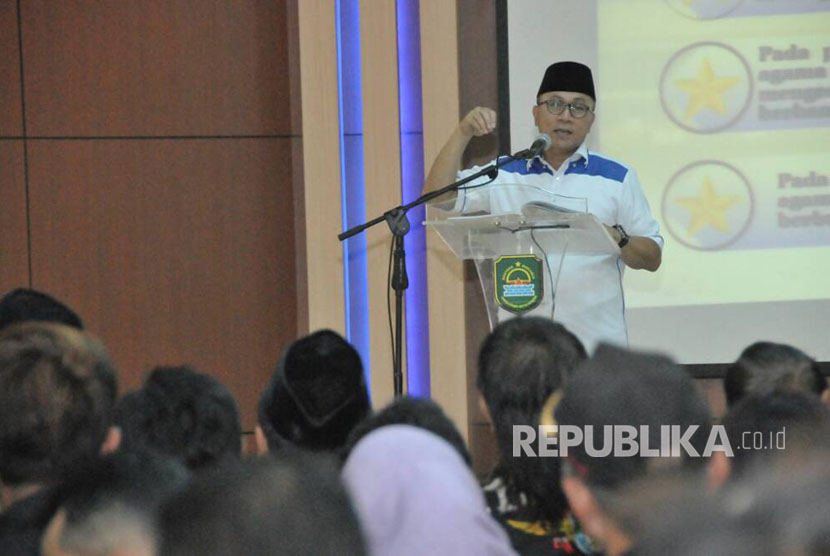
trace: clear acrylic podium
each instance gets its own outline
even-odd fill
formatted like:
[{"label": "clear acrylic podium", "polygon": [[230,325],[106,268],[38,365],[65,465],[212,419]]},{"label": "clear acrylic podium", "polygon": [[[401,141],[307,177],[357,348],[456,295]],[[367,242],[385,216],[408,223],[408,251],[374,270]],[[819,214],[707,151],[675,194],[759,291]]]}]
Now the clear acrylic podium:
[{"label": "clear acrylic podium", "polygon": [[602,223],[588,212],[587,201],[583,198],[558,196],[538,187],[519,184],[501,184],[467,187],[455,200],[427,204],[427,220],[423,223],[437,232],[458,259],[475,261],[486,304],[491,329],[499,322],[520,314],[554,318],[558,279],[569,256],[580,255],[619,254],[619,249]]}]

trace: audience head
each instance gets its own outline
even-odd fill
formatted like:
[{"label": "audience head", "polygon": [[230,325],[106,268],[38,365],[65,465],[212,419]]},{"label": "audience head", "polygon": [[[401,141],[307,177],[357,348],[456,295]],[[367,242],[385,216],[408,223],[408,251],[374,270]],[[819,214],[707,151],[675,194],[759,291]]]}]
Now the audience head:
[{"label": "audience head", "polygon": [[791,392],[800,392],[821,397],[825,403],[830,403],[830,392],[827,379],[822,374],[816,361],[801,351],[789,345],[769,342],[757,342],[746,348],[735,362],[727,369],[724,381],[724,387],[728,406],[732,406],[750,394],[755,393],[763,394],[775,390]]},{"label": "audience head", "polygon": [[149,448],[176,458],[193,471],[241,457],[241,426],[236,403],[228,389],[213,377],[196,371],[189,367],[177,367],[158,367],[152,371],[142,387],[124,396],[116,406],[115,423],[121,427],[125,449],[140,448]]},{"label": "audience head", "polygon": [[390,425],[409,425],[426,430],[442,438],[455,448],[467,464],[471,466],[471,457],[464,440],[460,432],[438,404],[429,399],[404,396],[394,400],[381,410],[365,419],[354,428],[343,451],[342,460],[346,459],[353,448],[366,435],[382,427]]},{"label": "audience head", "polygon": [[643,508],[651,522],[637,547],[637,554],[644,556],[661,556],[668,554],[679,556],[730,556],[736,554],[751,554],[755,556],[778,556],[783,554],[797,556],[816,556],[830,553],[830,477],[827,459],[830,454],[818,451],[797,461],[787,461],[785,467],[777,464],[756,468],[740,481],[709,497],[688,497],[679,503],[656,508]]},{"label": "audience head", "polygon": [[258,408],[259,425],[257,435],[261,450],[266,447],[272,451],[287,447],[295,447],[315,451],[335,451],[341,449],[354,426],[369,414],[371,408],[359,353],[345,340],[332,330],[321,330],[294,342],[280,360],[269,384],[261,396]]},{"label": "audience head", "polygon": [[110,426],[117,389],[116,376],[105,350],[99,341],[79,330],[59,324],[27,322],[0,330],[0,478],[5,485],[47,484],[56,481],[66,472],[103,451],[115,449],[119,440],[117,431]]},{"label": "audience head", "polygon": [[498,474],[504,476],[507,487],[525,497],[529,511],[538,511],[538,517],[554,522],[562,517],[567,505],[558,483],[559,465],[557,458],[513,457],[513,426],[525,425],[535,427],[539,425],[542,408],[553,392],[560,389],[571,371],[586,359],[586,353],[580,341],[562,325],[544,318],[528,317],[511,319],[498,325],[485,340],[479,353],[477,382],[482,408],[490,417],[496,433],[500,455]]},{"label": "audience head", "polygon": [[361,519],[370,549],[373,554],[393,554],[400,556],[423,554],[514,554],[505,533],[488,513],[481,489],[468,466],[455,448],[438,436],[425,430],[407,425],[389,425],[376,430],[367,435],[354,447],[343,468],[343,477]]},{"label": "audience head", "polygon": [[732,471],[736,478],[742,475],[749,467],[768,466],[773,458],[779,456],[787,456],[794,450],[802,451],[810,450],[821,442],[823,435],[827,433],[826,423],[828,418],[828,409],[817,398],[803,393],[782,391],[772,391],[761,394],[752,394],[731,407],[723,422],[734,451],[734,456],[731,460]]},{"label": "audience head", "polygon": [[190,556],[196,554],[261,556],[276,554],[357,555],[365,554],[365,548],[358,522],[342,484],[333,461],[318,455],[293,451],[277,457],[243,461],[225,468],[212,470],[196,478],[188,490],[172,499],[162,513],[162,556]]},{"label": "audience head", "polygon": [[[612,435],[605,441],[604,426],[625,425],[636,427],[639,443],[647,433],[648,445],[653,449],[661,447],[662,426],[678,426],[683,433],[697,426],[688,443],[701,455],[704,451],[711,427],[708,407],[698,395],[691,378],[668,358],[624,350],[602,344],[592,357],[573,374],[555,411],[555,420],[558,425],[578,426],[586,435],[589,425],[594,434],[590,449],[601,450],[614,440]],[[682,469],[688,471],[702,487],[704,480],[704,463],[711,462],[713,480],[723,481],[729,471],[723,452],[716,452],[717,458],[690,457],[681,448],[679,457],[606,456],[589,456],[586,441],[569,449],[563,464],[562,484],[574,513],[588,533],[606,543],[609,553],[618,553],[632,542],[613,519],[618,499],[613,496],[634,480]]]},{"label": "audience head", "polygon": [[174,459],[150,452],[116,452],[75,470],[66,480],[60,490],[61,505],[45,532],[42,543],[43,556],[71,555],[102,556],[120,554],[155,556],[158,547],[157,528],[158,514],[163,503],[185,487],[189,478],[188,470]]},{"label": "audience head", "polygon": [[64,304],[50,295],[33,289],[23,288],[18,288],[9,292],[0,299],[0,330],[16,323],[28,321],[44,321],[67,325],[79,329],[83,329],[83,323],[77,314]]}]

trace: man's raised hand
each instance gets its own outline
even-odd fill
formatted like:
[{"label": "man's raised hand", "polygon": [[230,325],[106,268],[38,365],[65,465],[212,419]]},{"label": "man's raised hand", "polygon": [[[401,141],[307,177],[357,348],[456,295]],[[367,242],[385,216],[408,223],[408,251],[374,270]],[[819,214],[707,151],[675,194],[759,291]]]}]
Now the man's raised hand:
[{"label": "man's raised hand", "polygon": [[497,119],[497,115],[495,111],[486,107],[476,107],[466,114],[459,124],[459,129],[462,134],[469,137],[485,135],[492,132],[496,127]]}]

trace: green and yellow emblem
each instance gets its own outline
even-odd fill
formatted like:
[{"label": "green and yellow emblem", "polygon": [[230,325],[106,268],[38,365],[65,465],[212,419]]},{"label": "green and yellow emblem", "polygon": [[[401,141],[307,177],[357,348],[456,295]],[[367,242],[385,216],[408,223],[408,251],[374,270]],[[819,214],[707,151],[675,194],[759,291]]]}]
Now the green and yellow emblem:
[{"label": "green and yellow emblem", "polygon": [[494,263],[495,269],[495,296],[497,304],[508,311],[517,314],[521,314],[531,310],[540,304],[543,296],[542,266],[540,259],[532,255],[512,255],[499,257]]}]

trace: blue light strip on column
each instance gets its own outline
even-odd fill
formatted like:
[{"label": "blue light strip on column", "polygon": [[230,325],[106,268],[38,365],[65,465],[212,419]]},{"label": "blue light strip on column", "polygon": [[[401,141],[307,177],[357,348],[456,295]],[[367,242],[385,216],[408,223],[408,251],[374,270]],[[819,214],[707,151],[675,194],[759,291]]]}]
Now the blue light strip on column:
[{"label": "blue light strip on column", "polygon": [[[403,204],[413,201],[420,196],[424,178],[423,135],[419,6],[419,0],[397,0],[398,81],[399,89],[402,194]],[[422,225],[425,213],[422,205],[407,214],[412,228],[407,235],[405,244],[409,285],[405,295],[407,383],[408,393],[413,396],[429,397],[430,389],[428,298],[426,264],[426,243],[425,230]]]},{"label": "blue light strip on column", "polygon": [[[339,112],[340,117],[341,185],[342,221],[344,230],[365,222],[365,204],[361,84],[359,0],[337,0],[335,4],[336,16]],[[367,254],[365,233],[361,233],[345,241],[343,245],[346,328],[347,338],[360,354],[363,364],[367,386],[371,386],[368,305]]]}]

